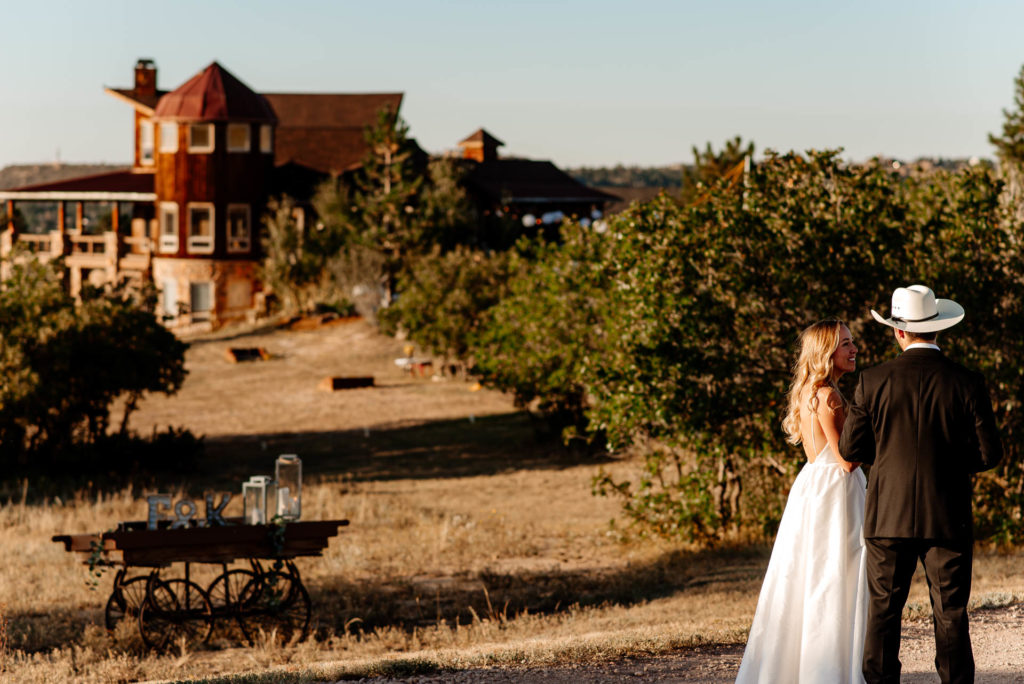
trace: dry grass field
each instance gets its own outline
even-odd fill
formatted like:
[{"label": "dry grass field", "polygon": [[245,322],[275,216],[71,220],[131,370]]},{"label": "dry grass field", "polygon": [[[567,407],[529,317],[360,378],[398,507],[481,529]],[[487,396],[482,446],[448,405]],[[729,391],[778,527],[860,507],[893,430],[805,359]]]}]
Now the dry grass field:
[{"label": "dry grass field", "polygon": [[[175,494],[238,489],[250,474],[269,473],[278,453],[298,453],[304,464],[303,519],[348,518],[351,522],[320,557],[297,560],[314,606],[312,638],[284,647],[265,637],[253,648],[223,643],[196,651],[178,645],[165,654],[144,653],[131,629],[108,635],[102,625],[111,572],[92,589],[82,562],[49,540],[52,534],[106,530],[120,521],[144,519],[146,490],[107,491],[87,484],[68,497],[36,492],[31,481],[7,484],[0,513],[0,678],[6,682],[107,682],[155,680],[306,682],[433,672],[467,667],[591,663],[709,644],[741,644],[749,625],[768,554],[767,547],[700,551],[634,537],[608,525],[617,514],[616,502],[590,495],[590,479],[599,466],[615,470],[636,468],[635,463],[567,451],[554,443],[538,440],[528,415],[515,410],[508,398],[459,379],[436,380],[405,375],[392,361],[402,354],[402,342],[380,336],[358,320],[306,330],[267,330],[195,339],[186,359],[190,375],[178,396],[147,398],[131,424],[143,434],[155,427],[183,426],[205,436],[206,457],[198,469],[159,488]],[[982,554],[976,564],[974,600],[978,606],[1004,606],[1024,600],[1019,554]],[[376,387],[328,393],[315,388],[328,375],[374,375]],[[233,364],[224,358],[228,347],[264,347],[271,360]],[[928,615],[926,594],[920,585],[911,597],[910,615]],[[237,496],[227,513],[242,513]]]}]

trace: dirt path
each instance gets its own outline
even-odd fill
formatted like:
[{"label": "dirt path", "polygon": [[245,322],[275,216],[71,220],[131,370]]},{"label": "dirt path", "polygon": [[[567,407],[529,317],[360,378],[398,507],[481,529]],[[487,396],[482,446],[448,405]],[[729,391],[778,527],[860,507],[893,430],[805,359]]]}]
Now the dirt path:
[{"label": "dirt path", "polygon": [[[601,664],[569,665],[541,669],[521,668],[484,668],[397,679],[367,679],[362,681],[383,684],[402,682],[421,684],[504,684],[513,682],[535,684],[610,684],[620,682],[641,682],[701,684],[728,684],[734,681],[743,653],[742,645],[723,645],[690,649],[671,654],[629,659]],[[1024,682],[1024,604],[1005,608],[976,611],[972,615],[972,641],[976,659],[978,684],[1000,684]],[[903,664],[902,684],[925,684],[939,681],[934,669],[934,644],[930,620],[915,620],[904,623],[901,657]]]}]

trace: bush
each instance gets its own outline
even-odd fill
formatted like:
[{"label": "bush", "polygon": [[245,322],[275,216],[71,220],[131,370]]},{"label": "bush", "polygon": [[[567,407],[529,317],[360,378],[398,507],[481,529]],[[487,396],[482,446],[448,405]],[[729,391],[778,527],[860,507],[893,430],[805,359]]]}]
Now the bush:
[{"label": "bush", "polygon": [[560,244],[520,240],[510,271],[513,275],[501,302],[486,312],[480,331],[474,338],[475,371],[490,385],[512,394],[518,406],[529,406],[552,429],[560,431],[568,438],[585,437],[586,411],[590,403],[586,387],[587,372],[596,361],[595,353],[602,346],[608,313],[607,298],[610,238],[572,223],[563,225]]},{"label": "bush", "polygon": [[663,197],[610,219],[606,234],[567,225],[560,245],[543,245],[510,282],[508,297],[489,310],[474,352],[483,378],[568,425],[583,425],[615,450],[640,450],[646,457],[644,472],[634,481],[619,481],[604,472],[595,479],[595,492],[622,497],[626,513],[645,532],[712,543],[724,538],[773,533],[803,453],[786,445],[780,425],[797,335],[807,324],[832,315],[846,320],[858,341],[862,365],[874,365],[891,356],[895,349],[889,331],[873,322],[868,310],[884,306],[895,286],[923,282],[968,307],[968,320],[942,339],[946,352],[987,375],[1007,449],[1007,460],[995,471],[978,476],[978,535],[1000,541],[1024,541],[1024,471],[1020,466],[1022,342],[1018,322],[1022,319],[1020,227],[1003,195],[1002,183],[988,168],[903,177],[880,165],[843,165],[834,152],[769,155],[736,186],[725,179],[712,183],[700,203],[685,208]]},{"label": "bush", "polygon": [[417,344],[451,363],[472,362],[473,341],[488,309],[501,300],[507,287],[510,270],[518,260],[510,253],[486,253],[465,247],[458,247],[444,254],[437,250],[415,261],[400,281],[400,295],[391,306],[378,312],[382,331],[391,334],[401,329]]},{"label": "bush", "polygon": [[6,463],[48,463],[77,445],[97,443],[109,431],[111,402],[126,394],[125,411],[119,430],[127,433],[129,416],[145,392],[174,393],[184,381],[184,345],[159,323],[154,314],[155,297],[152,291],[132,292],[122,286],[108,291],[85,287],[78,303],[65,292],[60,277],[59,264],[42,265],[34,260],[12,263],[10,276],[0,284],[0,372],[5,379],[0,389],[0,460]]}]

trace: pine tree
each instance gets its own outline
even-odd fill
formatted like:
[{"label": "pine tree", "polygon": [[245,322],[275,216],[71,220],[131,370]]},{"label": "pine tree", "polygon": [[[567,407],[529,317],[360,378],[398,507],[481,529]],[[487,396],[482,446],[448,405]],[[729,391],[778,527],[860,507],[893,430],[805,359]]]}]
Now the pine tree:
[{"label": "pine tree", "polygon": [[1002,136],[989,135],[989,142],[996,147],[997,155],[1003,165],[1020,167],[1024,165],[1024,66],[1015,79],[1015,106],[1013,110],[1003,109],[1004,120]]},{"label": "pine tree", "polygon": [[417,218],[420,224],[419,243],[411,246],[417,252],[426,253],[435,245],[445,252],[460,244],[478,246],[480,239],[478,232],[479,219],[476,209],[468,196],[462,181],[466,171],[465,167],[452,158],[437,158],[430,161],[427,168],[428,182],[424,183],[420,194]]},{"label": "pine tree", "polygon": [[423,181],[422,175],[414,166],[415,145],[408,137],[408,125],[387,107],[378,112],[376,123],[365,134],[369,149],[361,167],[353,179],[352,212],[362,239],[367,245],[379,249],[385,256],[384,288],[386,301],[390,299],[395,278],[408,251],[421,242],[422,223],[416,217],[416,199]]},{"label": "pine tree", "polygon": [[726,141],[725,148],[718,152],[713,151],[710,141],[706,144],[705,151],[701,152],[695,145],[692,149],[695,161],[693,166],[686,167],[683,172],[681,195],[684,203],[688,204],[696,201],[706,193],[711,184],[733,171],[747,158],[753,156],[755,148],[753,141],[744,145],[741,136],[736,135],[733,139]]}]

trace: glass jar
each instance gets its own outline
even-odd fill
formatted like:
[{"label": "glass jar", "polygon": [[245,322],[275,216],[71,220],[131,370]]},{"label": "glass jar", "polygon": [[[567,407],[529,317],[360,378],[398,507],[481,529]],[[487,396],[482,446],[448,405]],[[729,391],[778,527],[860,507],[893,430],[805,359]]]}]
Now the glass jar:
[{"label": "glass jar", "polygon": [[275,464],[276,496],[276,513],[282,520],[298,520],[301,515],[301,473],[302,467],[301,460],[296,454],[285,454],[278,457]]}]

